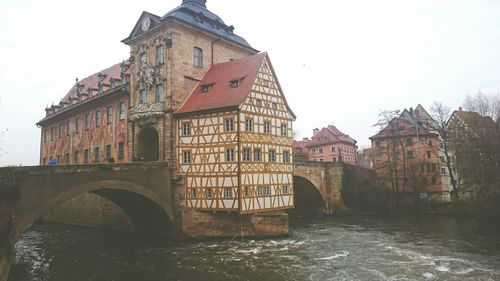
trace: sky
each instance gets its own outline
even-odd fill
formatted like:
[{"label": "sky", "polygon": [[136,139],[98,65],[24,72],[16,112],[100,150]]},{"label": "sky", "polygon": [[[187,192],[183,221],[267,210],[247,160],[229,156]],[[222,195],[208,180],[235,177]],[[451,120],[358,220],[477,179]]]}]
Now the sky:
[{"label": "sky", "polygon": [[[455,109],[461,105],[466,95],[478,92],[496,93],[500,88],[500,0],[351,0],[270,1],[266,0],[207,0],[207,8],[222,18],[227,25],[234,25],[236,34],[242,36],[256,49],[268,52],[288,102],[297,117],[293,125],[298,139],[311,136],[313,129],[333,124],[343,132],[356,139],[360,148],[370,147],[369,137],[377,132],[378,128],[374,127],[380,111],[415,107],[420,103],[428,110],[435,100]],[[60,101],[74,84],[76,76],[82,79],[129,57],[129,47],[119,41],[128,37],[143,10],[161,16],[180,4],[182,0],[112,1],[85,0],[81,2],[62,0],[18,0],[0,1],[0,165],[37,165],[39,160],[40,129],[34,124],[44,117],[46,106]]]}]

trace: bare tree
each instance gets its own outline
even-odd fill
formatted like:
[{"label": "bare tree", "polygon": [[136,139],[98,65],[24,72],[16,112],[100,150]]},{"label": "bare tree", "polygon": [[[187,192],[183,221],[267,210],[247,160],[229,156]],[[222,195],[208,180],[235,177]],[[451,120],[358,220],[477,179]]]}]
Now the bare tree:
[{"label": "bare tree", "polygon": [[[452,113],[451,109],[439,102],[435,102],[430,109],[432,120],[424,120],[423,125],[426,129],[438,135],[441,143],[437,146],[428,146],[432,153],[440,157],[440,163],[441,167],[446,169],[447,173],[450,178],[450,182],[452,186],[451,195],[452,200],[460,200],[460,187],[461,181],[460,177],[457,173],[457,165],[456,158],[452,157],[451,141],[452,141],[448,122]],[[459,145],[454,148],[458,149]]]},{"label": "bare tree", "polygon": [[500,93],[488,95],[485,94],[480,91],[473,96],[467,95],[463,103],[463,106],[465,110],[479,113],[482,116],[489,116],[496,120],[500,119]]}]

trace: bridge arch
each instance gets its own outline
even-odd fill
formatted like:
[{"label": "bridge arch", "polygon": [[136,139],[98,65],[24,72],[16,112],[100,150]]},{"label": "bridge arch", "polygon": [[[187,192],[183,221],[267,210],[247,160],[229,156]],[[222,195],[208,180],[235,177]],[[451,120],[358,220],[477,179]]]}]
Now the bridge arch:
[{"label": "bridge arch", "polygon": [[118,180],[98,180],[85,183],[72,187],[67,187],[57,186],[53,189],[61,189],[56,195],[47,200],[41,202],[24,215],[16,218],[15,237],[15,241],[37,220],[49,212],[54,208],[71,199],[86,193],[92,193],[103,197],[118,205],[125,212],[132,222],[134,232],[148,234],[163,236],[171,235],[173,231],[173,211],[166,201],[162,199],[152,191],[140,185],[131,182]]},{"label": "bridge arch", "polygon": [[294,175],[294,196],[295,208],[297,212],[302,213],[324,213],[326,210],[328,205],[324,195],[318,187],[318,184],[313,180],[300,176]]}]

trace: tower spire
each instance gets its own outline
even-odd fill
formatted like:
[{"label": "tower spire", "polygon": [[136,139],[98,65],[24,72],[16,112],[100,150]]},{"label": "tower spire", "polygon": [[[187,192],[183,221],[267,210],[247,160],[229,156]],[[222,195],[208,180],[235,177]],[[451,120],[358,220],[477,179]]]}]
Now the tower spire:
[{"label": "tower spire", "polygon": [[199,5],[205,8],[206,8],[206,0],[182,0],[182,5],[190,3]]}]

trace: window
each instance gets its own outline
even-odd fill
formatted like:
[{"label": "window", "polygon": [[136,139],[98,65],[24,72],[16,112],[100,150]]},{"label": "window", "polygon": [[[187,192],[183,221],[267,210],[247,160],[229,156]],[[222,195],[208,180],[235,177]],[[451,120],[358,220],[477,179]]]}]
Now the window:
[{"label": "window", "polygon": [[409,159],[413,159],[414,158],[413,153],[412,151],[407,151],[407,158]]},{"label": "window", "polygon": [[269,186],[265,186],[263,192],[265,196],[270,196],[271,194],[271,190]]},{"label": "window", "polygon": [[249,197],[249,187],[247,186],[244,187],[244,192],[243,196],[245,197]]},{"label": "window", "polygon": [[161,45],[156,47],[156,65],[159,65],[164,63],[164,49],[163,45]]},{"label": "window", "polygon": [[335,152],[336,150],[335,146],[332,146],[331,149],[332,152]]},{"label": "window", "polygon": [[430,150],[426,152],[427,158],[431,158],[431,151]]},{"label": "window", "polygon": [[332,157],[332,162],[337,162],[337,158],[336,157]]},{"label": "window", "polygon": [[253,119],[246,119],[245,122],[245,131],[250,132],[254,131],[253,130]]},{"label": "window", "polygon": [[146,91],[145,89],[141,89],[139,92],[139,104],[142,104],[146,103]]},{"label": "window", "polygon": [[271,149],[273,150],[269,150],[268,157],[269,155],[269,162],[276,162],[276,155],[275,150]]},{"label": "window", "polygon": [[271,132],[271,123],[267,121],[265,121],[264,124],[264,133],[270,134]]},{"label": "window", "polygon": [[214,84],[203,84],[205,85],[201,85],[202,91],[204,93],[208,92],[212,87]]},{"label": "window", "polygon": [[256,102],[256,106],[261,107],[262,105],[262,100],[260,99],[256,99],[255,104]]},{"label": "window", "polygon": [[68,120],[66,123],[66,136],[69,136],[70,134],[70,126],[71,122]]},{"label": "window", "polygon": [[110,88],[113,89],[114,89],[116,85],[116,81],[112,78],[110,80]]},{"label": "window", "polygon": [[202,49],[198,47],[194,47],[194,66],[202,68],[203,66],[203,53]]},{"label": "window", "polygon": [[226,149],[226,162],[233,162],[234,160],[234,149],[230,148],[232,149]]},{"label": "window", "polygon": [[318,149],[319,153],[323,153],[323,148],[320,148]]},{"label": "window", "polygon": [[317,152],[317,149],[316,148],[312,148],[312,152],[315,153]]},{"label": "window", "polygon": [[84,151],[84,156],[83,163],[85,164],[89,163],[89,151],[90,150],[86,149]]},{"label": "window", "polygon": [[78,116],[75,120],[75,131],[78,132],[80,131],[80,119]]},{"label": "window", "polygon": [[112,149],[111,145],[107,144],[109,145],[106,145],[105,150],[106,160],[109,161],[112,157]]},{"label": "window", "polygon": [[94,150],[94,163],[98,163],[100,160],[100,151],[99,147],[95,147]]},{"label": "window", "polygon": [[70,154],[69,153],[65,153],[65,161],[64,159],[65,164],[70,164]]},{"label": "window", "polygon": [[239,79],[235,80],[230,81],[231,85],[231,88],[237,88],[239,85],[241,80]]},{"label": "window", "polygon": [[197,191],[194,187],[192,190],[191,188],[191,198],[197,198]]},{"label": "window", "polygon": [[257,162],[261,162],[261,149],[254,149],[254,161]]},{"label": "window", "polygon": [[257,191],[258,195],[259,196],[263,196],[263,187],[258,187],[257,189],[258,193]]},{"label": "window", "polygon": [[186,123],[182,123],[182,135],[185,136],[190,136],[190,123],[184,122]]},{"label": "window", "polygon": [[381,141],[376,141],[376,146],[379,147],[381,146]]},{"label": "window", "polygon": [[446,174],[446,168],[441,168],[441,172],[442,174]]},{"label": "window", "polygon": [[121,102],[120,104],[120,108],[119,112],[120,120],[124,120],[125,118],[125,113],[126,109],[125,106],[125,102]]},{"label": "window", "polygon": [[283,123],[281,125],[281,134],[282,136],[286,136],[288,135],[288,131],[287,124]]},{"label": "window", "polygon": [[230,198],[234,197],[232,195],[232,189],[230,188],[224,188],[224,198]]},{"label": "window", "polygon": [[230,132],[234,131],[234,120],[232,119],[226,119],[224,120],[225,124],[225,128],[224,126],[226,132]]},{"label": "window", "polygon": [[[61,138],[62,136],[62,126],[60,123],[58,126],[58,138]],[[58,162],[59,164],[59,161]]]},{"label": "window", "polygon": [[247,162],[251,161],[251,150],[248,148],[244,148],[243,151],[243,161]]},{"label": "window", "polygon": [[213,191],[212,188],[207,188],[206,191],[206,195],[207,199],[212,199],[213,195]]},{"label": "window", "polygon": [[123,159],[124,157],[124,153],[125,151],[124,146],[124,142],[120,142],[119,144],[118,142],[118,159]]},{"label": "window", "polygon": [[400,153],[399,152],[395,152],[393,156],[393,159],[396,160],[400,160]]},{"label": "window", "polygon": [[100,111],[96,111],[95,114],[95,127],[100,127],[101,121],[101,113]]},{"label": "window", "polygon": [[156,87],[156,91],[155,100],[156,103],[162,103],[164,100],[164,91],[163,86],[162,84],[158,84]]},{"label": "window", "polygon": [[268,87],[269,87],[269,81],[264,79],[262,81],[263,86]]},{"label": "window", "polygon": [[285,163],[289,163],[290,161],[290,155],[289,151],[285,151],[287,150],[283,151],[283,162]]},{"label": "window", "polygon": [[74,153],[74,157],[73,162],[75,164],[79,164],[80,160],[79,161],[80,154],[79,156],[79,151],[75,151]]},{"label": "window", "polygon": [[90,115],[88,112],[85,116],[85,128],[88,129],[90,128]]},{"label": "window", "polygon": [[323,158],[319,158],[319,161],[322,162],[325,160]]},{"label": "window", "polygon": [[412,145],[412,139],[413,138],[410,137],[406,138],[406,145]]},{"label": "window", "polygon": [[276,102],[272,102],[272,108],[273,110],[277,110],[278,107]]},{"label": "window", "polygon": [[431,179],[431,181],[433,185],[437,183],[437,177],[436,176],[432,176]]},{"label": "window", "polygon": [[183,158],[182,163],[185,164],[190,164],[191,162],[191,152],[189,151],[183,151]]},{"label": "window", "polygon": [[107,122],[108,124],[112,123],[113,119],[113,108],[112,106],[108,106],[107,109]]},{"label": "window", "polygon": [[445,162],[445,157],[444,156],[440,156],[440,160],[441,162]]},{"label": "window", "polygon": [[282,188],[282,194],[286,195],[289,194],[289,187],[288,185],[284,185]]}]

